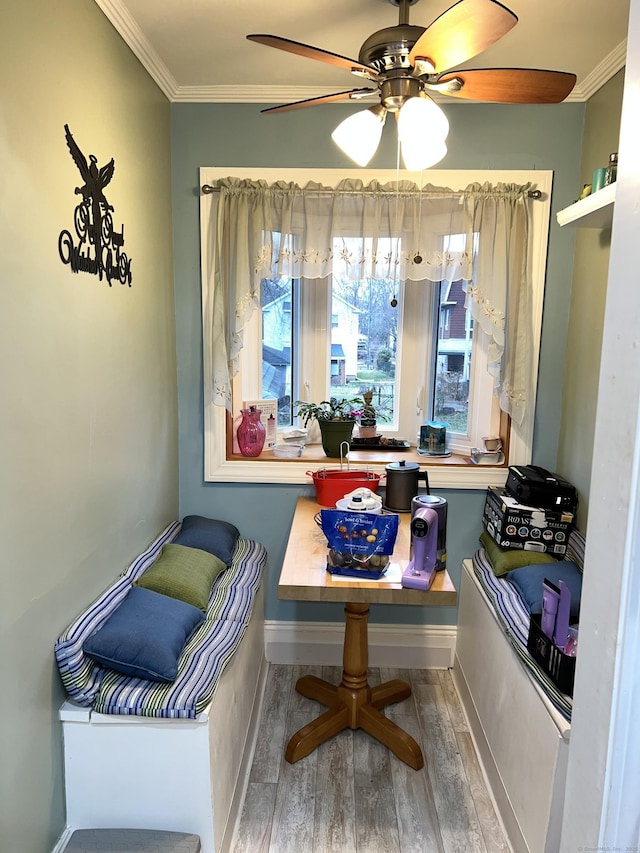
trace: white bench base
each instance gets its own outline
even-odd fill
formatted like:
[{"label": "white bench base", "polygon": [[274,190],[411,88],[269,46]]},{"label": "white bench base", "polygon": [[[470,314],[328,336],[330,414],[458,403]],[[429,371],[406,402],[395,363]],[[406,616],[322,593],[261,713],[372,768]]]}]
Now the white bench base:
[{"label": "white bench base", "polygon": [[560,716],[529,676],[499,624],[491,606],[475,577],[470,560],[464,560],[459,603],[457,643],[453,677],[469,722],[471,732],[501,818],[515,853],[557,853],[559,846],[569,744],[570,724]]},{"label": "white bench base", "polygon": [[208,708],[194,720],[152,718],[98,714],[67,701],[61,708],[65,759],[65,780],[68,829],[131,827],[192,833],[201,837],[202,853],[225,853],[230,850],[241,810],[254,751],[267,672],[264,650],[264,593],[262,584],[256,595],[252,616],[242,641],[222,675]]}]

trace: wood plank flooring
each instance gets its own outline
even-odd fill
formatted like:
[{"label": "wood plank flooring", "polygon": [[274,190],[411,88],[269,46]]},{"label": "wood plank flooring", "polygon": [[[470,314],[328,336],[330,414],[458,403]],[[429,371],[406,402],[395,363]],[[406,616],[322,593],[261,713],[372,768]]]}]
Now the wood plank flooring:
[{"label": "wood plank flooring", "polygon": [[412,735],[422,747],[426,766],[418,772],[397,759],[389,750],[361,730],[343,732],[292,766],[284,760],[284,751],[290,736],[324,710],[322,706],[295,693],[295,683],[300,676],[311,673],[338,684],[342,668],[270,665],[260,729],[246,797],[233,853],[432,853],[510,853],[511,849],[505,838],[484,781],[466,723],[449,671],[433,670],[369,669],[370,685],[399,678],[412,684],[412,697],[385,709],[385,714]]}]

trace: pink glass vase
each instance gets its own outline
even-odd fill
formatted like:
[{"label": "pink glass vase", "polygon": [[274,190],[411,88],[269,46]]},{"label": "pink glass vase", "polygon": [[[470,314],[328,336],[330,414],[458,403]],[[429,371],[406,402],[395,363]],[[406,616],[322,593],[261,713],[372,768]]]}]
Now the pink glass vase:
[{"label": "pink glass vase", "polygon": [[246,457],[258,457],[262,451],[265,441],[265,428],[260,419],[261,414],[261,410],[252,407],[241,410],[242,419],[237,429],[237,437],[240,453]]}]

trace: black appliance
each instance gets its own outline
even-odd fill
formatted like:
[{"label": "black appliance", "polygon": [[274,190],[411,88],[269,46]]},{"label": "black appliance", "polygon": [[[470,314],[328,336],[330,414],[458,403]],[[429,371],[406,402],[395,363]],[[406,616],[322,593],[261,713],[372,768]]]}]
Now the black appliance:
[{"label": "black appliance", "polygon": [[531,465],[510,466],[505,487],[506,492],[523,505],[572,513],[576,512],[578,501],[577,491],[575,487],[558,475],[539,466]]}]

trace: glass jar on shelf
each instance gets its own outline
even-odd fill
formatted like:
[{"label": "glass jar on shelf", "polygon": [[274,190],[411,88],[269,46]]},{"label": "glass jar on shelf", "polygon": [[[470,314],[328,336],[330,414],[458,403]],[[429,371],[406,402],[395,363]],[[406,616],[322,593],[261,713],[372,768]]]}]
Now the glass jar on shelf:
[{"label": "glass jar on shelf", "polygon": [[605,186],[609,185],[615,182],[617,178],[618,154],[615,152],[610,154],[609,163],[606,170],[605,178],[604,182]]}]

